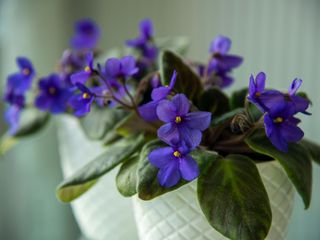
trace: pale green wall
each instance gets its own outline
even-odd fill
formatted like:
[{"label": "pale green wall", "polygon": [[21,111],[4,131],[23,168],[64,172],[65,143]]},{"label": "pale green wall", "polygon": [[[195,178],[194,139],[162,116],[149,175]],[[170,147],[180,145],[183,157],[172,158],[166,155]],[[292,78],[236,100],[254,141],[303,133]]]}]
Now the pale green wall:
[{"label": "pale green wall", "polygon": [[[137,24],[143,17],[150,17],[154,20],[157,36],[182,35],[189,37],[192,44],[188,55],[199,60],[206,59],[209,42],[216,35],[220,33],[230,36],[234,43],[232,51],[245,57],[245,61],[241,69],[235,71],[237,81],[233,88],[247,85],[249,74],[264,70],[268,76],[268,85],[283,89],[287,88],[293,78],[297,76],[304,79],[303,90],[309,93],[314,105],[311,110],[314,116],[303,118],[303,127],[307,137],[320,141],[320,128],[318,124],[320,117],[320,98],[318,92],[320,88],[320,1],[314,0],[162,0],[113,0],[109,1],[59,0],[52,1],[34,0],[6,0],[0,7],[1,14],[0,25],[2,37],[0,74],[2,78],[14,69],[14,59],[17,54],[23,54],[31,57],[42,74],[51,70],[70,36],[72,28],[72,22],[78,18],[90,16],[99,22],[104,32],[101,49],[120,45],[124,39],[137,35]],[[74,225],[68,226],[65,222],[71,222],[69,212],[65,213],[65,208],[56,203],[53,194],[54,186],[60,178],[54,133],[53,129],[26,141],[9,154],[0,168],[0,188],[1,192],[0,205],[0,236],[3,231],[8,232],[8,228],[15,228],[16,239],[58,239],[49,235],[53,232],[60,232],[60,239],[73,239],[76,234]],[[314,192],[311,208],[304,212],[301,200],[296,196],[296,206],[289,229],[288,240],[304,239],[313,240],[320,239],[320,231],[318,227],[320,220],[320,168],[315,166],[314,177]],[[34,189],[45,195],[30,196]],[[25,232],[29,227],[28,223],[31,224],[34,233]],[[39,178],[45,176],[48,180],[40,182]],[[48,237],[44,238],[44,231],[47,231]],[[40,206],[42,210],[35,213]],[[8,217],[11,222],[6,223]],[[49,218],[54,219],[48,223]],[[16,199],[11,201],[10,197]],[[44,211],[48,211],[46,216]]]}]

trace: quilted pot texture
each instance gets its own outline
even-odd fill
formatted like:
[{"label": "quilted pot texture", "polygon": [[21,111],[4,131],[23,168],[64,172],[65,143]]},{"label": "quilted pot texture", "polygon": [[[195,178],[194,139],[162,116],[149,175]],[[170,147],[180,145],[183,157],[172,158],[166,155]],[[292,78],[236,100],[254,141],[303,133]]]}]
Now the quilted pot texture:
[{"label": "quilted pot texture", "polygon": [[[124,198],[118,193],[115,182],[115,178],[118,168],[105,175],[86,193],[71,203],[74,215],[83,234],[91,240],[120,240],[127,239],[134,240],[138,239],[133,213],[131,199]],[[103,151],[100,143],[88,140],[84,134],[77,120],[69,116],[59,116],[58,123],[59,151],[60,151],[61,161],[64,177],[68,177],[77,170],[96,157]]]},{"label": "quilted pot texture", "polygon": [[[172,192],[168,193],[150,201],[145,201],[141,200],[136,197],[133,198],[135,217],[138,229],[140,240],[224,240],[228,239],[212,228],[204,217],[197,200],[196,187],[196,182],[192,182]],[[257,165],[268,194],[269,195],[273,216],[272,225],[266,239],[271,240],[281,240],[285,238],[290,217],[293,209],[294,197],[294,190],[292,185],[279,163],[272,161],[273,162],[261,163]]]}]

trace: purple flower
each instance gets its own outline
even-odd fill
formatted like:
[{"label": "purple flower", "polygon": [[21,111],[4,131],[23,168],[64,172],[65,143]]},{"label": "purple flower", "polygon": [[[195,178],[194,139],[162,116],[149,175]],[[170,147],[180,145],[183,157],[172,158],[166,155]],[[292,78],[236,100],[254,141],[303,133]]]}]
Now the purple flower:
[{"label": "purple flower", "polygon": [[149,159],[150,163],[159,169],[158,175],[157,175],[160,185],[167,188],[172,187],[178,183],[181,178],[187,181],[191,181],[198,177],[199,173],[198,163],[190,156],[188,155],[191,150],[183,144],[179,146],[175,145],[169,147],[165,147],[156,149],[149,153]]},{"label": "purple flower", "polygon": [[285,94],[284,97],[284,101],[290,106],[291,110],[294,114],[300,112],[306,114],[310,114],[306,112],[306,111],[309,106],[310,102],[306,99],[302,97],[295,95],[302,83],[302,80],[297,78],[295,79],[294,79],[288,91],[288,94]]},{"label": "purple flower", "polygon": [[74,26],[75,32],[75,34],[71,40],[70,43],[72,47],[78,50],[92,49],[95,48],[100,38],[100,30],[98,26],[97,26],[95,22],[89,19],[84,19],[76,22]]},{"label": "purple flower", "polygon": [[95,98],[95,94],[88,88],[80,83],[75,84],[80,91],[80,93],[72,96],[69,100],[69,103],[74,110],[75,110],[74,115],[78,117],[81,117],[85,115],[90,112],[90,108]]},{"label": "purple flower", "polygon": [[94,71],[93,64],[93,54],[94,53],[90,52],[86,54],[85,58],[86,62],[84,67],[82,71],[77,72],[71,75],[71,80],[72,84],[80,83],[83,84],[91,77]]},{"label": "purple flower", "polygon": [[264,117],[264,122],[267,136],[275,147],[280,150],[286,152],[288,151],[288,142],[295,142],[299,141],[303,138],[304,134],[302,130],[297,126],[300,120],[292,116],[292,112],[289,106],[281,105],[275,105]]},{"label": "purple flower", "polygon": [[18,57],[16,60],[17,64],[19,68],[19,72],[9,75],[7,81],[7,87],[8,89],[12,89],[16,94],[23,94],[28,90],[30,89],[32,82],[33,78],[35,75],[35,71],[33,66],[30,60],[24,57]]},{"label": "purple flower", "polygon": [[211,112],[190,112],[189,114],[190,105],[189,101],[184,94],[178,94],[173,97],[171,101],[167,100],[163,100],[159,103],[156,111],[159,119],[166,123],[158,129],[158,137],[169,145],[183,141],[184,141],[189,148],[193,148],[199,145],[201,141],[202,135],[202,131],[209,127],[211,120]]},{"label": "purple flower", "polygon": [[139,70],[136,66],[136,61],[134,57],[132,56],[126,56],[120,59],[115,58],[111,58],[107,60],[105,65],[104,74],[107,78],[108,79],[117,79],[121,78],[125,79],[132,76],[133,75],[139,71]]},{"label": "purple flower", "polygon": [[173,89],[176,81],[177,72],[175,70],[172,75],[169,86],[163,86],[159,86],[161,83],[157,80],[152,81],[152,84],[159,87],[154,88],[151,94],[152,101],[143,105],[138,108],[140,114],[143,119],[147,121],[154,121],[158,120],[158,118],[156,110],[158,105],[160,101],[165,99],[170,93]]},{"label": "purple flower", "polygon": [[153,28],[152,21],[149,19],[145,19],[140,22],[140,34],[137,38],[126,41],[127,46],[138,49],[142,52],[142,56],[146,58],[146,59],[153,60],[157,57],[158,51],[157,47],[154,45],[153,40],[154,33]]},{"label": "purple flower", "polygon": [[231,41],[229,38],[219,35],[212,42],[209,50],[213,57],[212,58],[209,64],[209,72],[216,71],[229,71],[233,68],[235,68],[242,64],[243,59],[241,57],[227,54],[229,51],[231,47]]},{"label": "purple flower", "polygon": [[63,85],[63,83],[59,76],[56,74],[52,74],[47,77],[41,79],[38,84],[40,92],[38,96],[36,97],[35,102],[35,106],[41,110],[48,111],[49,111],[54,114],[65,112],[67,105],[68,100],[71,95],[71,91]]}]

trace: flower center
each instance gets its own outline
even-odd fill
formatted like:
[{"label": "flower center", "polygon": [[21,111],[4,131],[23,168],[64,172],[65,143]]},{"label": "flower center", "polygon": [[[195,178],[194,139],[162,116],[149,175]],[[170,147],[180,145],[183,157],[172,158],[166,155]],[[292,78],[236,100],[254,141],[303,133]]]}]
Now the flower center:
[{"label": "flower center", "polygon": [[85,93],[84,92],[82,96],[83,98],[84,99],[89,99],[90,98],[90,94],[86,92]]},{"label": "flower center", "polygon": [[90,67],[88,66],[87,65],[84,69],[84,71],[89,72],[91,71]]},{"label": "flower center", "polygon": [[56,94],[56,88],[54,87],[50,87],[48,91],[50,92],[48,93],[52,95]]},{"label": "flower center", "polygon": [[282,117],[278,117],[274,119],[274,123],[282,123],[284,119]]},{"label": "flower center", "polygon": [[180,116],[176,116],[175,121],[177,123],[181,123],[182,119]]},{"label": "flower center", "polygon": [[260,92],[256,92],[255,95],[255,97],[260,97],[261,95],[261,93]]},{"label": "flower center", "polygon": [[178,151],[174,151],[173,155],[178,158],[182,157],[181,156],[181,153]]},{"label": "flower center", "polygon": [[24,68],[22,72],[24,75],[29,75],[30,74],[30,70],[28,68]]}]

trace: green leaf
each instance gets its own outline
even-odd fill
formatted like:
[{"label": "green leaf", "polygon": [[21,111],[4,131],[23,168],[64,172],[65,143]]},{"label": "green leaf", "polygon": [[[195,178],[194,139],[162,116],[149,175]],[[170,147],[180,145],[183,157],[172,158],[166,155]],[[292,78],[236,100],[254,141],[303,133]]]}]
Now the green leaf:
[{"label": "green leaf", "polygon": [[152,125],[148,122],[144,121],[141,117],[139,117],[134,113],[132,113],[124,118],[122,121],[117,124],[115,128],[117,133],[122,136],[126,137],[131,135],[136,134],[143,132],[150,133],[156,133],[157,129]]},{"label": "green leaf", "polygon": [[311,157],[307,150],[301,145],[303,144],[295,143],[289,144],[289,148],[288,152],[283,152],[276,149],[262,131],[258,131],[246,139],[246,143],[255,151],[262,154],[269,156],[277,160],[281,164],[291,181],[302,198],[304,202],[305,208],[308,208],[310,204],[312,187],[312,170]]},{"label": "green leaf", "polygon": [[18,141],[18,139],[14,137],[9,136],[9,135],[6,134],[2,136],[0,142],[0,156],[3,155],[13,147]]},{"label": "green leaf", "polygon": [[21,114],[19,127],[17,131],[14,135],[14,137],[18,138],[28,136],[36,133],[43,129],[44,126],[48,123],[49,119],[49,114],[46,112],[42,112],[36,109],[31,108],[33,109],[25,109]]},{"label": "green leaf", "polygon": [[304,139],[304,140],[301,141],[301,143],[309,152],[313,160],[314,161],[319,164],[320,164],[320,145],[309,140]]},{"label": "green leaf", "polygon": [[248,94],[248,88],[244,88],[233,92],[230,98],[230,107],[231,109],[242,108],[244,107],[245,101]]},{"label": "green leaf", "polygon": [[57,196],[61,201],[66,202],[70,202],[81,195],[94,185],[97,180],[102,176],[111,170],[119,164],[127,160],[136,152],[137,152],[142,145],[144,141],[144,137],[141,135],[137,136],[133,136],[130,138],[123,139],[110,146],[106,147],[105,152],[92,161],[90,162],[70,177],[65,180],[58,186],[57,191]]},{"label": "green leaf", "polygon": [[92,107],[90,114],[89,114],[82,118],[80,120],[81,125],[86,135],[91,139],[95,140],[99,140],[103,138],[107,133],[113,130],[115,125],[126,116],[126,112],[122,110],[113,108],[104,108]]},{"label": "green leaf", "polygon": [[116,182],[118,190],[123,196],[128,197],[132,196],[137,193],[136,192],[137,178],[137,171],[139,156],[133,156],[132,158],[127,161],[123,163],[118,173],[116,178]]},{"label": "green leaf", "polygon": [[167,49],[165,50],[170,50],[179,54],[184,55],[186,54],[189,46],[189,42],[188,38],[184,37],[165,37],[161,38],[157,38],[156,37],[155,42],[158,48],[162,50]]},{"label": "green leaf", "polygon": [[[186,181],[182,180],[175,186],[170,188],[165,188],[160,185],[157,178],[158,169],[149,163],[148,154],[153,150],[157,148],[166,146],[158,140],[154,140],[146,144],[143,148],[140,154],[140,158],[139,160],[137,173],[138,175],[137,188],[138,198],[145,200],[150,200],[165,193],[169,192],[178,188],[187,183]],[[200,150],[195,150],[190,154],[197,162],[200,168],[200,172],[204,170],[209,163],[214,160],[218,157],[217,153],[208,151]]]},{"label": "green leaf", "polygon": [[164,51],[160,57],[160,71],[162,80],[164,85],[169,85],[172,75],[175,69],[177,72],[177,77],[175,85],[174,90],[179,93],[184,93],[188,98],[192,100],[196,100],[198,96],[202,89],[201,83],[201,79],[197,75],[186,63],[184,63],[182,59],[171,51]]},{"label": "green leaf", "polygon": [[256,166],[250,158],[242,155],[230,155],[224,158],[219,158],[215,159],[204,173],[198,178],[198,199],[202,210],[208,221],[215,229],[228,238],[236,240],[256,240],[265,239],[271,225],[272,215],[268,196]]},{"label": "green leaf", "polygon": [[202,92],[200,97],[199,104],[199,109],[204,111],[208,111],[214,113],[216,117],[217,116],[227,112],[230,110],[229,105],[229,99],[219,88],[213,87]]}]

